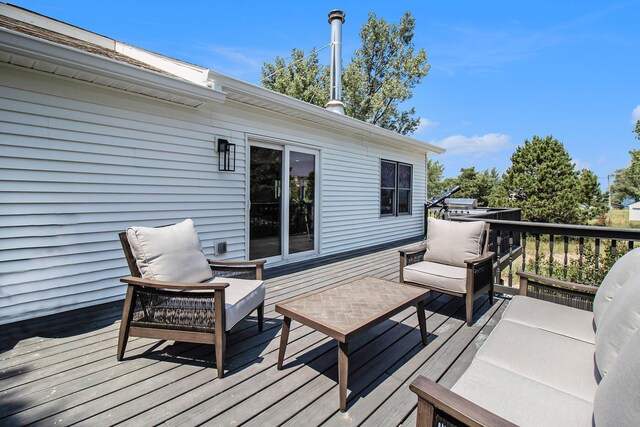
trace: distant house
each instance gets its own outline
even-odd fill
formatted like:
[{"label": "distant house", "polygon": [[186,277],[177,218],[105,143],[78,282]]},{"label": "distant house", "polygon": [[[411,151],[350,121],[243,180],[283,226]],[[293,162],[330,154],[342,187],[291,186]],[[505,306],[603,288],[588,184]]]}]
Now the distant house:
[{"label": "distant house", "polygon": [[628,205],[629,217],[629,221],[640,221],[640,201]]},{"label": "distant house", "polygon": [[443,149],[203,68],[149,52],[17,7],[0,3],[0,189],[1,241],[0,324],[124,298],[118,278],[128,273],[116,234],[131,225],[156,226],[193,218],[207,255],[227,259],[267,258],[270,265],[327,255],[420,235],[422,231],[426,181],[426,155]]}]

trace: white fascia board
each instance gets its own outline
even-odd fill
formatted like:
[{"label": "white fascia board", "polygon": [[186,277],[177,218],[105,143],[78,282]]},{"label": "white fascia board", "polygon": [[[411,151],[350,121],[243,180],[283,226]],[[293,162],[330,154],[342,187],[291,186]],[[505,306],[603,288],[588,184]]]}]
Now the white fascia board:
[{"label": "white fascia board", "polygon": [[233,93],[260,100],[269,104],[303,112],[310,117],[314,117],[325,123],[329,120],[333,127],[377,140],[396,142],[400,144],[425,153],[440,154],[444,153],[446,149],[414,139],[351,117],[345,116],[288,96],[212,71],[208,74],[215,85],[219,85],[221,89],[229,94]]},{"label": "white fascia board", "polygon": [[106,77],[166,93],[174,94],[192,99],[203,103],[208,102],[224,102],[227,96],[224,92],[190,82],[177,77],[168,76],[157,72],[70,47],[58,44],[4,28],[0,28],[0,50],[76,70]]}]

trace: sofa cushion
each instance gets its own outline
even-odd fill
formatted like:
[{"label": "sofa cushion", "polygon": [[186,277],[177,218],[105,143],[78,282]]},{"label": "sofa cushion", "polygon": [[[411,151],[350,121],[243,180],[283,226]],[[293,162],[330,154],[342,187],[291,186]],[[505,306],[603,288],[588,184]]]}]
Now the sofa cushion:
[{"label": "sofa cushion", "polygon": [[596,393],[594,404],[594,418],[596,426],[627,426],[638,425],[640,418],[640,406],[637,401],[640,394],[640,332],[635,332],[619,355],[607,374],[600,384]]},{"label": "sofa cushion", "polygon": [[482,238],[485,228],[485,223],[481,221],[465,222],[458,222],[428,218],[427,234],[426,245],[427,249],[424,256],[425,261],[454,265],[461,267],[466,267],[464,260],[470,259],[481,255],[482,251]]},{"label": "sofa cushion", "polygon": [[151,227],[131,227],[127,229],[127,237],[138,267],[143,278],[163,281],[189,283],[198,283],[212,278],[212,272],[208,262],[202,251],[202,246],[191,219],[187,220],[171,226],[155,228]]},{"label": "sofa cushion", "polygon": [[593,404],[587,401],[549,386],[482,360],[474,359],[471,365],[452,388],[454,392],[488,410],[520,426],[592,426]]},{"label": "sofa cushion", "polygon": [[209,282],[212,283],[229,283],[229,285],[225,290],[225,306],[226,328],[227,331],[252,312],[260,304],[265,300],[265,285],[263,281],[259,280],[252,280],[217,277]]},{"label": "sofa cushion", "polygon": [[528,326],[502,319],[498,324],[482,347],[477,351],[476,359],[482,360],[568,394],[575,396],[583,400],[593,402],[599,379],[594,364],[594,345],[589,343],[533,327]]},{"label": "sofa cushion", "polygon": [[595,357],[598,368],[603,378],[614,363],[618,355],[632,336],[640,327],[640,275],[636,275],[627,281],[621,288],[615,297],[610,303],[600,323],[596,332]]},{"label": "sofa cushion", "polygon": [[602,281],[594,298],[593,309],[594,319],[596,327],[599,327],[600,322],[610,303],[619,291],[624,283],[633,276],[640,275],[640,248],[636,248],[623,256],[615,262],[608,273]]},{"label": "sofa cushion", "polygon": [[422,261],[417,263],[406,266],[403,271],[404,281],[422,284],[434,288],[462,293],[466,293],[466,268],[452,265],[449,265],[426,261]]},{"label": "sofa cushion", "polygon": [[561,305],[533,298],[521,296],[514,296],[509,305],[502,315],[502,319],[521,324],[537,328],[594,344],[595,344],[595,333],[593,321],[593,313],[587,311]]}]

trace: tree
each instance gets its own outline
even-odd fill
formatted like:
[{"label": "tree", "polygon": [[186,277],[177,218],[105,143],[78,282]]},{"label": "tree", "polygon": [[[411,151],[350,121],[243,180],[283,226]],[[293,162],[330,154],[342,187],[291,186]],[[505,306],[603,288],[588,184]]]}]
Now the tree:
[{"label": "tree", "polygon": [[511,158],[512,163],[503,176],[500,193],[503,194],[498,203],[509,206],[522,208],[523,216],[530,221],[574,224],[580,221],[578,196],[576,190],[578,183],[578,175],[575,171],[571,158],[561,142],[551,136],[544,138],[534,136],[531,141],[526,140],[523,146],[517,147]]},{"label": "tree", "polygon": [[601,190],[596,174],[590,170],[583,168],[579,173],[578,186],[579,204],[582,223],[587,223],[589,220],[598,219],[607,212],[607,197]]},{"label": "tree", "polygon": [[624,200],[633,202],[640,201],[640,150],[630,150],[631,162],[629,166],[625,168],[617,170],[614,182],[611,188],[613,202],[620,203]]},{"label": "tree", "polygon": [[640,140],[640,120],[637,120],[634,132],[636,133],[636,139]]},{"label": "tree", "polygon": [[[427,63],[427,55],[423,48],[416,51],[413,41],[415,20],[407,11],[398,24],[391,24],[371,13],[360,31],[362,47],[355,52],[353,58],[343,72],[343,100],[346,104],[345,113],[350,116],[402,134],[410,134],[417,128],[419,121],[413,108],[402,110],[400,105],[412,98],[413,89],[427,74],[430,67]],[[265,62],[262,69],[262,85],[268,88],[317,105],[324,106],[328,100],[329,67],[320,65],[316,54],[304,60],[304,51],[293,49],[289,67],[284,59],[277,57],[273,64]]]},{"label": "tree", "polygon": [[267,88],[322,107],[327,103],[329,95],[329,68],[319,64],[318,55],[313,49],[305,60],[305,52],[294,48],[291,53],[290,61],[287,66],[286,59],[277,56],[273,64],[265,62],[261,70],[263,86]]},{"label": "tree", "polygon": [[435,198],[447,190],[443,186],[443,182],[444,166],[438,161],[427,158],[427,199],[429,200]]},{"label": "tree", "polygon": [[489,206],[489,200],[500,180],[499,172],[494,168],[480,172],[476,171],[475,167],[461,168],[459,177],[453,178],[448,178],[442,181],[443,192],[458,185],[462,188],[454,197],[469,198],[477,199],[479,206]]}]

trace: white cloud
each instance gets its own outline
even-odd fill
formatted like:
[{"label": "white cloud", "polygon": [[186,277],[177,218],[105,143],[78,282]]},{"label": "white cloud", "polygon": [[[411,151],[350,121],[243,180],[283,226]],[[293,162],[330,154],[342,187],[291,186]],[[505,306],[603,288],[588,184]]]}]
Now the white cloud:
[{"label": "white cloud", "polygon": [[437,122],[424,117],[421,117],[419,121],[418,127],[416,129],[415,133],[420,133],[431,127],[436,127],[439,123]]},{"label": "white cloud", "polygon": [[586,169],[591,169],[591,164],[587,162],[583,162],[582,160],[575,158],[577,159],[573,159],[573,162],[575,166],[576,170],[581,171],[579,170]]},{"label": "white cloud", "polygon": [[635,124],[639,119],[640,121],[640,105],[637,105],[632,112],[631,117],[631,124]]},{"label": "white cloud", "polygon": [[461,135],[453,135],[438,141],[434,141],[433,144],[445,148],[447,156],[462,155],[478,157],[491,153],[502,151],[510,148],[511,139],[509,135],[494,133],[491,133],[480,136],[473,136],[469,137]]}]

